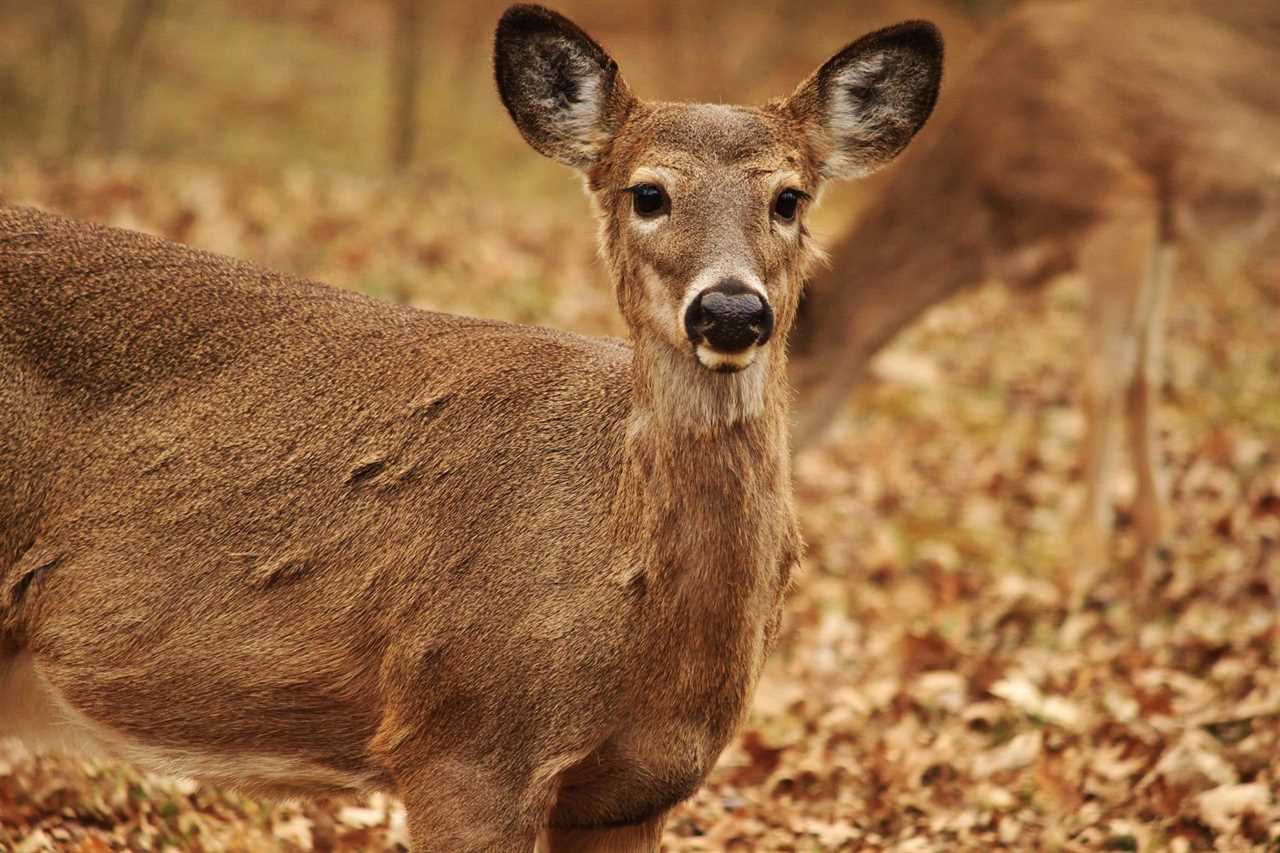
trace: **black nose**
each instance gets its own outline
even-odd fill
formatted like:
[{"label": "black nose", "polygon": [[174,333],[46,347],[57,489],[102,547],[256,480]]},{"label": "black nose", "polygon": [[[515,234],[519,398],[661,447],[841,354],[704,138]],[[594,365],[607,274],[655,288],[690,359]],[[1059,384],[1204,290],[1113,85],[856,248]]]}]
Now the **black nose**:
[{"label": "black nose", "polygon": [[687,335],[695,345],[704,342],[721,352],[738,352],[754,344],[763,344],[769,340],[773,326],[773,313],[767,301],[757,292],[736,279],[726,279],[701,292],[691,303],[685,313],[684,322]]}]

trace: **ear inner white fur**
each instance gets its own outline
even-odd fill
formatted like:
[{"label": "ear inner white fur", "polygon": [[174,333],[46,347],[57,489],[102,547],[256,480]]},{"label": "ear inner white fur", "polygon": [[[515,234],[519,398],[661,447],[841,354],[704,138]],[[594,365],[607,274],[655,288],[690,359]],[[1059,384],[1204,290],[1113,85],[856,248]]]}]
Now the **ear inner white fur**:
[{"label": "ear inner white fur", "polygon": [[943,47],[940,35],[932,25],[922,22],[909,22],[860,38],[830,59],[791,99],[791,107],[810,127],[819,151],[824,152],[822,168],[825,178],[850,178],[869,174],[891,161],[906,145],[932,113],[940,85]]}]

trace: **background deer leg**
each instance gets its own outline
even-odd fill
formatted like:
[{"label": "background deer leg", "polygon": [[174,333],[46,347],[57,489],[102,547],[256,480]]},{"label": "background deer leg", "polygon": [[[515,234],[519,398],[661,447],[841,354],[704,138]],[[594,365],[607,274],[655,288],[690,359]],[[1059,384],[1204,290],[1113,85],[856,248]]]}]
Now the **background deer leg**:
[{"label": "background deer leg", "polygon": [[[1090,289],[1089,319],[1090,345],[1083,397],[1086,426],[1084,457],[1085,500],[1073,534],[1077,570],[1085,573],[1084,587],[1106,567],[1109,536],[1113,522],[1110,497],[1120,440],[1120,420],[1126,401],[1132,407],[1133,399],[1124,395],[1133,388],[1139,357],[1139,321],[1147,283],[1150,248],[1154,243],[1155,225],[1153,217],[1137,215],[1109,220],[1094,231],[1081,250],[1080,267]],[[1077,584],[1076,578],[1064,578],[1068,585]]]},{"label": "background deer leg", "polygon": [[1138,571],[1142,574],[1164,535],[1165,486],[1161,475],[1154,418],[1161,382],[1165,306],[1176,264],[1176,247],[1168,243],[1157,243],[1151,255],[1138,318],[1139,324],[1137,362],[1126,391],[1126,416],[1131,454],[1137,480],[1134,513],[1138,544]]},{"label": "background deer leg", "polygon": [[1107,545],[1113,519],[1110,496],[1119,441],[1120,383],[1116,374],[1125,361],[1125,337],[1122,330],[1108,323],[1106,328],[1095,329],[1096,340],[1084,384],[1085,438],[1083,473],[1085,484],[1085,501],[1075,527],[1075,555],[1089,574],[1095,574],[1103,568],[1107,559]]},{"label": "background deer leg", "polygon": [[665,815],[661,815],[640,824],[602,829],[575,830],[547,829],[538,853],[655,853],[659,849]]}]

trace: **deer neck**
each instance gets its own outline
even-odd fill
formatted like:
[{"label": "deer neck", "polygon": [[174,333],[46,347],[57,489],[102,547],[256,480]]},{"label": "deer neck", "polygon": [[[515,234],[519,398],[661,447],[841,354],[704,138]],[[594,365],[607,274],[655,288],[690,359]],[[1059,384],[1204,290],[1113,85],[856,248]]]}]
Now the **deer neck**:
[{"label": "deer neck", "polygon": [[[790,570],[799,557],[799,538],[792,513],[783,364],[756,363],[734,376],[709,373],[688,355],[662,351],[663,344],[639,343],[633,352],[633,405],[628,417],[616,534],[624,560],[621,581],[634,605],[633,640],[643,651],[634,677],[648,686],[646,712],[654,719],[674,720],[654,742],[642,739],[628,748],[634,751],[702,755],[708,768],[741,719],[773,635]],[[687,717],[696,708],[696,721]]]},{"label": "deer neck", "polygon": [[[771,588],[781,543],[789,537],[790,483],[785,374],[780,346],[762,351],[754,364],[737,374],[715,374],[661,342],[641,342],[634,347],[632,408],[628,418],[622,491],[632,505],[621,515],[632,528],[627,537],[638,543],[642,553],[636,569],[644,572],[645,578],[689,605],[722,607],[726,588],[741,594]],[[699,601],[707,595],[717,597],[717,602]]]}]

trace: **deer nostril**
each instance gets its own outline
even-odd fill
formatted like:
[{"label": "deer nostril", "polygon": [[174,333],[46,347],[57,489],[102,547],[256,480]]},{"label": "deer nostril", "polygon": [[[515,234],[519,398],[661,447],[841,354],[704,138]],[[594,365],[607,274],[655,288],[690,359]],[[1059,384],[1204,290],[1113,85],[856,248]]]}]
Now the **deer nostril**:
[{"label": "deer nostril", "polygon": [[737,352],[756,344],[766,343],[772,333],[773,315],[770,306],[759,294],[736,280],[726,280],[702,292],[691,303],[684,318],[687,336],[696,344],[704,342],[718,350],[726,352]]}]

